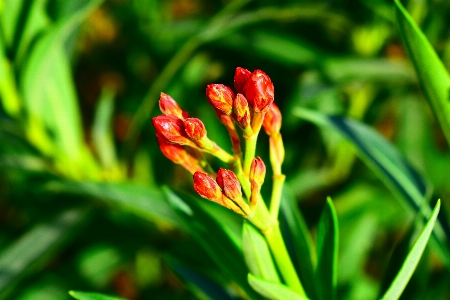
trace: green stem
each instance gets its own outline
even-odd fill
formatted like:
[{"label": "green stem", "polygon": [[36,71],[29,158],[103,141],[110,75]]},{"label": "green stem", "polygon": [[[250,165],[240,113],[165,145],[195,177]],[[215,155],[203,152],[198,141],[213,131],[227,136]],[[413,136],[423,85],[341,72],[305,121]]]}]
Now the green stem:
[{"label": "green stem", "polygon": [[286,176],[283,174],[275,174],[273,177],[273,183],[271,199],[270,206],[270,214],[273,219],[277,219],[279,211],[282,193],[282,191]]},{"label": "green stem", "polygon": [[244,163],[244,174],[249,174],[251,166],[252,161],[255,156],[257,141],[258,136],[258,132],[257,131],[254,135],[249,138],[245,140],[245,144]]},{"label": "green stem", "polygon": [[276,223],[268,230],[262,233],[265,235],[266,240],[273,255],[278,268],[283,278],[287,285],[303,297],[307,298],[305,292],[295,269],[292,262],[287,250],[282,236],[279,227],[278,223]]}]

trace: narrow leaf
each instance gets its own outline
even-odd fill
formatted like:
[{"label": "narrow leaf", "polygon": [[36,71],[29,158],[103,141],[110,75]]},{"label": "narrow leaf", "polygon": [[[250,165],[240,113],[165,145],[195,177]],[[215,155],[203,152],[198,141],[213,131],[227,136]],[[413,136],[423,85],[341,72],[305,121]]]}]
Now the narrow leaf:
[{"label": "narrow leaf", "polygon": [[[405,207],[409,207],[413,213],[420,213],[427,218],[431,213],[431,208],[427,205],[423,205],[427,192],[430,188],[427,182],[425,182],[419,173],[408,163],[397,149],[388,141],[373,129],[362,123],[342,117],[336,116],[330,116],[317,112],[301,108],[297,108],[294,112],[295,115],[314,123],[319,126],[332,129],[339,133],[355,146],[357,153],[360,157],[384,183],[394,194],[404,201]],[[449,234],[449,226],[445,219],[439,219],[434,229],[434,235],[438,241],[438,245],[437,249],[443,260],[450,267],[450,252],[447,246],[447,237]]]},{"label": "narrow leaf", "polygon": [[117,297],[110,296],[98,293],[85,292],[77,291],[69,291],[69,294],[74,298],[78,300],[126,300],[125,298]]},{"label": "narrow leaf", "polygon": [[89,196],[103,201],[108,204],[121,207],[130,211],[148,220],[154,221],[165,222],[171,225],[182,229],[183,225],[178,217],[174,212],[163,193],[157,189],[150,189],[145,187],[122,183],[79,182],[73,182],[53,181],[46,185],[46,189],[53,192],[64,193],[68,193],[78,195]]},{"label": "narrow leaf", "polygon": [[243,227],[243,246],[244,257],[250,272],[256,276],[269,281],[274,282],[280,282],[280,280],[267,244],[265,239],[262,235],[256,228],[246,221]]},{"label": "narrow leaf", "polygon": [[0,254],[0,298],[5,297],[13,286],[31,272],[36,272],[41,269],[42,265],[46,258],[50,258],[53,253],[62,246],[64,241],[68,239],[78,227],[86,220],[87,214],[87,210],[77,209],[72,209],[63,212],[51,221],[36,226],[17,240]]},{"label": "narrow leaf", "polygon": [[450,145],[450,104],[449,100],[450,84],[450,77],[443,64],[428,40],[403,6],[399,0],[395,0],[396,14],[401,36],[404,44],[405,44],[418,76],[420,84],[424,92],[425,96],[429,102],[437,118],[449,145]]},{"label": "narrow leaf", "polygon": [[402,293],[414,272],[426,246],[431,234],[437,218],[440,208],[440,201],[439,199],[433,211],[424,228],[419,236],[414,243],[403,264],[400,270],[391,285],[386,292],[382,298],[384,300],[390,300],[399,299]]},{"label": "narrow leaf", "polygon": [[336,299],[337,271],[338,239],[338,223],[336,213],[331,198],[328,198],[321,215],[318,227],[317,240],[317,256],[318,262],[316,272],[316,282],[320,287],[318,291],[321,299],[326,300]]},{"label": "narrow leaf", "polygon": [[294,250],[291,254],[295,263],[296,269],[306,293],[311,299],[317,299],[317,295],[314,271],[314,267],[316,259],[312,238],[305,221],[299,209],[296,205],[296,200],[289,186],[286,182],[283,189],[281,205],[280,225],[287,244],[292,244]]},{"label": "narrow leaf", "polygon": [[293,291],[286,286],[282,284],[278,283],[274,283],[257,277],[249,273],[248,278],[249,283],[252,287],[254,289],[263,296],[269,299],[280,300],[287,300],[285,299],[294,300],[305,300],[307,299]]}]

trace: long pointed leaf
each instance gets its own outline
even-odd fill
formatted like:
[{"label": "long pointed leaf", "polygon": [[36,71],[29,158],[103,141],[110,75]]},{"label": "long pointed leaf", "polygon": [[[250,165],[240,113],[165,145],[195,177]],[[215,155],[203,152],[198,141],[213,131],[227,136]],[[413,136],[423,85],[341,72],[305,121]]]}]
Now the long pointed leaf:
[{"label": "long pointed leaf", "polygon": [[401,36],[416,70],[419,80],[426,97],[430,104],[437,118],[449,145],[450,145],[450,77],[443,64],[437,55],[435,51],[426,37],[408,13],[399,0],[395,0],[396,14]]},{"label": "long pointed leaf", "polygon": [[125,298],[117,297],[110,296],[98,293],[85,292],[77,291],[69,291],[69,294],[74,298],[78,300],[125,300]]},{"label": "long pointed leaf", "polygon": [[[357,153],[360,157],[379,177],[390,190],[401,199],[405,201],[405,207],[410,208],[413,213],[421,213],[426,219],[431,215],[431,208],[425,202],[427,192],[430,188],[417,171],[406,161],[398,150],[388,141],[373,129],[359,122],[339,116],[330,116],[317,112],[301,108],[297,108],[294,112],[295,115],[322,127],[329,128],[339,133],[355,146]],[[437,239],[439,252],[444,262],[450,267],[450,250],[447,244],[449,232],[449,226],[445,219],[439,219],[435,227],[433,236]]]},{"label": "long pointed leaf", "polygon": [[251,286],[262,295],[268,299],[281,300],[289,299],[290,300],[305,300],[307,299],[293,291],[286,286],[279,283],[274,283],[257,277],[249,273],[248,276],[248,280]]},{"label": "long pointed leaf", "polygon": [[436,221],[440,208],[440,201],[439,199],[433,211],[431,216],[428,220],[424,228],[412,247],[407,256],[400,270],[391,285],[386,292],[382,298],[384,300],[390,300],[399,299],[402,293],[405,288],[418,264],[421,257],[429,239]]},{"label": "long pointed leaf", "polygon": [[316,281],[320,287],[318,291],[321,299],[326,300],[331,300],[336,299],[337,271],[338,239],[338,226],[336,213],[331,199],[328,198],[321,215],[318,227],[317,242],[317,258],[318,260],[316,272]]},{"label": "long pointed leaf", "polygon": [[243,231],[243,246],[244,257],[247,264],[249,268],[251,273],[260,278],[273,282],[281,282],[279,277],[272,258],[269,248],[265,239],[259,231],[253,226],[249,222],[244,222]]}]

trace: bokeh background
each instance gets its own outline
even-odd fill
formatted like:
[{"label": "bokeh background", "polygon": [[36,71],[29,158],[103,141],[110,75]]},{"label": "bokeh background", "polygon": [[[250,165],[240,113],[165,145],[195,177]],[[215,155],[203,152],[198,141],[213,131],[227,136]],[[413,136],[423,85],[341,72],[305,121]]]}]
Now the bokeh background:
[{"label": "bokeh background", "polygon": [[[231,150],[228,138],[205,97],[206,84],[222,83],[233,87],[234,68],[263,69],[275,84],[275,100],[283,114],[282,132],[286,149],[286,158],[283,168],[289,189],[314,236],[320,212],[328,195],[334,199],[340,224],[339,299],[374,299],[399,267],[396,258],[405,255],[414,232],[415,214],[358,155],[353,145],[332,129],[318,127],[302,118],[301,109],[351,118],[367,125],[391,143],[422,178],[428,199],[443,201],[443,218],[449,215],[450,185],[448,179],[450,156],[444,136],[419,86],[415,72],[400,37],[392,2],[387,0],[261,1],[175,0],[1,0],[0,8],[0,299],[70,299],[67,290],[97,291],[133,299],[201,299],[205,296],[189,279],[194,268],[214,279],[217,267],[205,251],[180,223],[160,188],[165,186],[192,194],[191,175],[165,158],[159,151],[150,119],[158,113],[159,92],[170,94],[191,115],[204,121],[210,138],[226,149]],[[450,2],[443,0],[402,1],[448,69],[450,65]],[[434,250],[428,249],[404,295],[404,299],[448,299],[450,295],[450,274]],[[268,162],[268,139],[261,135],[257,153]],[[266,184],[262,191],[268,192],[271,184]]]}]

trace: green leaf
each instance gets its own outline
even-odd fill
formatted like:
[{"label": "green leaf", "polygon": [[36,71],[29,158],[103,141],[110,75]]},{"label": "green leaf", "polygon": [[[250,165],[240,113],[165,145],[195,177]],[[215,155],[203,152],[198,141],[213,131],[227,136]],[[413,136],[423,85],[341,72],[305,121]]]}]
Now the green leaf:
[{"label": "green leaf", "polygon": [[320,218],[317,235],[317,257],[318,261],[316,271],[316,281],[320,288],[318,288],[320,299],[327,300],[336,299],[337,271],[338,241],[338,223],[336,213],[331,198],[327,198],[327,201]]},{"label": "green leaf", "polygon": [[259,293],[263,296],[269,299],[280,300],[287,300],[285,299],[294,300],[305,300],[307,299],[293,291],[283,284],[271,282],[257,277],[249,273],[248,278],[249,284]]},{"label": "green leaf", "polygon": [[78,300],[127,300],[124,298],[118,297],[114,297],[98,293],[85,292],[77,291],[69,291],[69,294],[74,298]]},{"label": "green leaf", "polygon": [[274,282],[281,282],[276,269],[268,246],[265,239],[259,231],[253,226],[249,222],[245,221],[243,228],[243,242],[242,246],[246,263],[249,268],[250,272],[256,276],[269,281]]},{"label": "green leaf", "polygon": [[418,76],[420,84],[424,92],[425,96],[429,102],[437,118],[449,145],[450,145],[450,103],[449,99],[450,85],[450,77],[446,69],[428,40],[403,6],[399,0],[395,0],[396,15],[402,39],[405,44]]},{"label": "green leaf", "polygon": [[[302,108],[298,108],[293,112],[297,116],[307,120],[319,126],[332,129],[338,132],[356,147],[357,153],[360,157],[384,183],[394,194],[404,201],[405,206],[415,213],[420,212],[423,216],[428,217],[431,213],[431,208],[424,204],[427,193],[430,187],[410,164],[406,161],[398,150],[388,141],[373,129],[357,121],[337,116],[330,116]],[[438,242],[438,249],[441,257],[446,264],[450,267],[450,252],[447,246],[447,238],[446,234],[449,227],[445,220],[439,220],[434,229],[434,235]]]},{"label": "green leaf", "polygon": [[36,226],[17,240],[0,254],[0,299],[3,299],[20,280],[24,279],[25,276],[42,269],[44,262],[51,258],[54,253],[60,249],[69,238],[73,236],[74,232],[86,219],[88,215],[86,210],[82,209],[72,209],[63,212],[52,220],[48,222]]},{"label": "green leaf", "polygon": [[74,182],[52,181],[44,187],[51,192],[66,193],[93,197],[101,200],[108,204],[116,206],[129,210],[145,219],[153,221],[166,222],[171,225],[182,229],[183,225],[178,217],[174,212],[163,193],[157,189],[150,189],[145,187],[123,183],[78,182]]},{"label": "green leaf", "polygon": [[291,254],[295,263],[299,277],[307,295],[312,299],[317,299],[317,293],[314,272],[314,267],[316,259],[312,238],[309,231],[306,223],[299,209],[296,205],[296,200],[290,189],[289,184],[285,183],[284,185],[281,203],[280,225],[287,244],[291,241],[294,250]]},{"label": "green leaf", "polygon": [[426,246],[431,234],[437,218],[440,208],[440,201],[439,199],[433,211],[424,228],[419,236],[414,243],[405,260],[400,270],[392,283],[382,298],[384,300],[390,300],[399,299],[402,293],[414,272]]},{"label": "green leaf", "polygon": [[114,100],[115,92],[107,87],[102,90],[94,118],[92,129],[92,136],[94,145],[99,158],[104,168],[109,169],[115,167],[117,163],[112,128],[112,120],[114,109]]},{"label": "green leaf", "polygon": [[[91,167],[86,164],[92,161],[84,157],[88,152],[85,148],[81,121],[75,91],[74,83],[71,77],[70,63],[64,50],[64,44],[67,38],[89,14],[93,10],[100,4],[101,0],[91,1],[78,11],[72,14],[69,18],[60,21],[38,40],[31,50],[20,78],[20,86],[25,107],[32,120],[36,120],[44,125],[52,132],[58,147],[54,154],[65,158],[60,164],[75,163],[84,164],[84,167]],[[91,168],[85,174],[91,174]],[[42,78],[46,80],[36,80]]]}]

